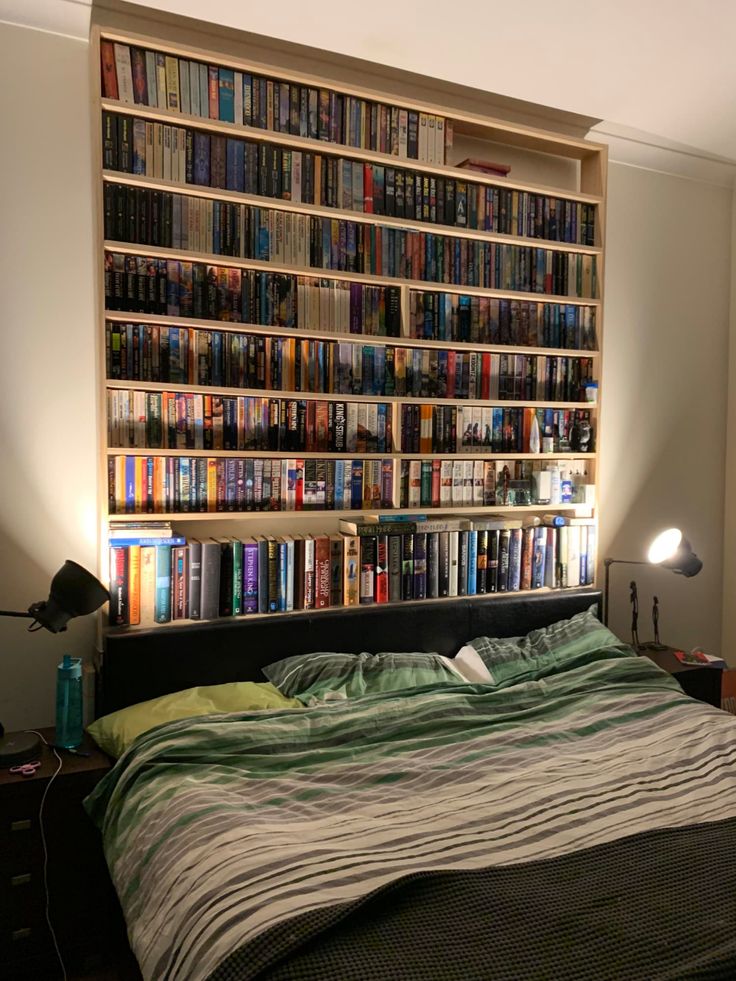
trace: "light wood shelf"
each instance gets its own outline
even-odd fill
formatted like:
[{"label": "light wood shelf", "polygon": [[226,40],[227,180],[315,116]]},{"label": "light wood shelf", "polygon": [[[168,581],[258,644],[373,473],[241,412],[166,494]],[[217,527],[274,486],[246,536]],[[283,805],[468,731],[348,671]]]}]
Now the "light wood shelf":
[{"label": "light wood shelf", "polygon": [[477,399],[458,399],[405,396],[382,396],[300,392],[277,389],[256,389],[232,388],[211,385],[206,386],[172,383],[137,382],[106,380],[106,388],[113,390],[135,390],[153,392],[176,392],[198,394],[210,394],[214,393],[231,396],[256,397],[270,399],[286,399],[293,400],[398,404],[416,404],[518,408],[586,409],[594,412],[597,404],[592,402]]},{"label": "light wood shelf", "polygon": [[412,348],[422,348],[487,353],[541,355],[561,357],[581,357],[598,358],[598,350],[575,349],[532,346],[478,343],[470,341],[440,340],[427,340],[403,336],[376,335],[275,326],[265,326],[242,322],[221,321],[183,317],[173,317],[164,315],[105,310],[105,318],[110,321],[125,323],[136,323],[237,333],[330,341],[345,343]]},{"label": "light wood shelf", "polygon": [[590,506],[576,504],[536,505],[498,506],[458,506],[448,505],[437,508],[422,506],[398,508],[348,510],[344,511],[322,509],[302,511],[294,510],[266,511],[166,512],[127,514],[109,513],[109,521],[141,522],[159,520],[169,520],[173,523],[214,520],[251,521],[261,520],[267,523],[273,519],[280,520],[306,517],[326,519],[375,514],[397,515],[426,514],[428,520],[440,520],[448,516],[465,515],[483,515],[492,519],[497,513],[502,515],[541,513],[581,513],[577,516],[588,517]]},{"label": "light wood shelf", "polygon": [[400,286],[419,291],[448,292],[461,294],[503,298],[560,304],[599,307],[600,300],[589,297],[578,297],[497,289],[488,287],[463,286],[449,283],[440,283],[361,273],[292,265],[268,261],[235,257],[171,248],[141,245],[105,240],[104,247],[106,251],[156,258],[196,262],[232,268],[249,269],[266,272],[281,273],[318,279],[325,279],[379,286]]},{"label": "light wood shelf", "polygon": [[344,219],[357,223],[411,230],[422,233],[525,247],[542,248],[546,250],[600,256],[603,250],[599,247],[538,238],[470,229],[454,226],[316,205],[305,203],[296,203],[282,199],[162,179],[158,179],[120,172],[104,171],[103,178],[106,182],[174,193],[181,195],[256,207],[337,220]]},{"label": "light wood shelf", "polygon": [[414,453],[397,451],[382,453],[371,453],[352,451],[341,453],[328,451],[244,450],[240,451],[226,450],[181,449],[126,447],[107,447],[107,456],[161,456],[184,457],[229,458],[336,459],[350,459],[465,460],[537,460],[541,461],[570,460],[596,461],[597,454],[571,451],[543,453],[464,451],[457,453]]}]

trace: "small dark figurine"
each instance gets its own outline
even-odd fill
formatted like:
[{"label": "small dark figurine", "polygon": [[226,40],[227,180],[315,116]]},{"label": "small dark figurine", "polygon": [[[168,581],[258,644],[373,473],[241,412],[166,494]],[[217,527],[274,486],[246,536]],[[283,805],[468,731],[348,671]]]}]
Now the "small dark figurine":
[{"label": "small dark figurine", "polygon": [[592,430],[589,420],[584,419],[577,419],[571,428],[570,435],[570,444],[571,450],[578,452],[588,452],[592,450]]},{"label": "small dark figurine", "polygon": [[636,581],[630,581],[630,598],[632,610],[631,630],[632,640],[632,646],[636,651],[639,647],[638,624],[639,605],[638,604],[638,591]]}]

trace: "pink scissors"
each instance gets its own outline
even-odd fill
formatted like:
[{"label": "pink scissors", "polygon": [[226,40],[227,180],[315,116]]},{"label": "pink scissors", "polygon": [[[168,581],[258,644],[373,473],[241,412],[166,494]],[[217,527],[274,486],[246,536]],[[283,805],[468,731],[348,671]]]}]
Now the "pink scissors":
[{"label": "pink scissors", "polygon": [[41,766],[41,761],[34,761],[32,762],[25,763],[14,767],[11,767],[9,772],[13,774],[20,774],[25,777],[32,777]]}]

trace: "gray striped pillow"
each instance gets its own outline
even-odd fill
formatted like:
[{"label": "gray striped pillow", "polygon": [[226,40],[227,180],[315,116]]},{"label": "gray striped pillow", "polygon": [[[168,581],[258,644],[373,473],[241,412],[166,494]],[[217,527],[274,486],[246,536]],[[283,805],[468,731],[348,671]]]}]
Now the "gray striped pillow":
[{"label": "gray striped pillow", "polygon": [[525,636],[505,638],[479,637],[467,643],[476,650],[491,674],[493,684],[499,687],[535,679],[577,667],[595,660],[636,656],[634,650],[618,638],[599,621],[593,605],[589,610],[541,629],[534,630]]},{"label": "gray striped pillow", "polygon": [[456,684],[465,682],[464,677],[454,668],[450,660],[436,653],[409,652],[368,654],[316,652],[287,658],[262,668],[264,674],[285,696],[297,698],[304,703],[341,698],[351,698],[363,695],[435,684]]}]

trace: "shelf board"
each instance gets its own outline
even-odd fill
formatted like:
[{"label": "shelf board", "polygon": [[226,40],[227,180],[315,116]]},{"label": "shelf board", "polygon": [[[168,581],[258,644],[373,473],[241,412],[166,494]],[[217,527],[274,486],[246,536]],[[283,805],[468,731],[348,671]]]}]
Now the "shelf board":
[{"label": "shelf board", "polygon": [[184,195],[239,204],[333,219],[346,219],[358,223],[406,229],[423,233],[527,247],[543,248],[547,250],[600,256],[604,253],[600,247],[477,230],[421,221],[303,203],[295,203],[286,200],[222,189],[111,171],[103,171],[103,179],[107,182],[173,192]]},{"label": "shelf board", "polygon": [[454,460],[542,460],[546,461],[563,460],[596,460],[598,454],[578,452],[528,453],[471,451],[458,453],[414,453],[398,451],[383,453],[312,451],[306,452],[270,450],[246,451],[192,449],[172,449],[129,447],[108,447],[106,452],[108,457],[123,456],[156,456],[179,457],[291,459],[343,459]]},{"label": "shelf board", "polygon": [[595,402],[514,400],[455,399],[406,396],[383,396],[298,392],[284,390],[232,388],[221,386],[204,386],[174,383],[170,384],[164,383],[112,380],[108,379],[105,384],[109,390],[133,390],[153,392],[175,392],[194,394],[219,394],[227,396],[234,396],[314,401],[351,402],[374,404],[416,404],[518,408],[522,407],[531,408],[581,409],[593,411],[597,408]]},{"label": "shelf board", "polygon": [[[604,202],[601,196],[548,185],[520,182],[504,177],[483,174],[477,171],[445,165],[433,164],[376,151],[227,122],[139,104],[128,104],[107,98],[101,98],[101,109],[169,125],[189,126],[207,132],[290,148],[300,151],[376,164],[381,166],[396,167],[425,174],[564,199],[599,206]],[[580,144],[584,149],[584,155],[597,152],[597,145]],[[561,154],[581,159],[581,154]],[[442,115],[436,107],[428,112]],[[451,113],[451,118],[457,118],[457,113]],[[468,126],[467,135],[472,135]],[[555,152],[549,149],[541,152]]]},{"label": "shelf board", "polygon": [[336,270],[296,266],[263,260],[249,259],[137,244],[105,240],[103,247],[108,251],[147,257],[197,262],[213,265],[301,276],[318,279],[325,279],[379,286],[403,286],[420,291],[449,292],[467,295],[473,295],[572,305],[600,307],[601,301],[596,298],[564,296],[557,294],[529,293],[520,291],[430,282],[400,278],[384,277],[362,273],[353,273]]},{"label": "shelf board", "polygon": [[440,508],[414,507],[383,509],[335,510],[292,510],[270,511],[163,512],[127,514],[107,513],[107,521],[141,522],[159,520],[169,520],[175,522],[235,520],[244,521],[266,521],[305,517],[327,519],[353,515],[380,514],[390,515],[419,513],[428,515],[428,520],[435,520],[442,517],[460,515],[485,515],[492,518],[495,514],[564,513],[581,512],[578,516],[593,519],[590,513],[593,509],[591,505],[569,504],[550,505],[539,504],[524,506],[444,506]]},{"label": "shelf board", "polygon": [[312,339],[370,345],[389,346],[498,353],[595,358],[599,356],[599,350],[571,349],[516,345],[490,344],[448,340],[448,341],[378,335],[335,332],[277,326],[266,326],[247,323],[220,321],[182,317],[177,318],[163,315],[106,310],[104,315],[107,320],[124,323],[139,323],[261,335],[291,337],[298,339]]}]

